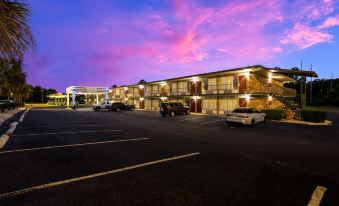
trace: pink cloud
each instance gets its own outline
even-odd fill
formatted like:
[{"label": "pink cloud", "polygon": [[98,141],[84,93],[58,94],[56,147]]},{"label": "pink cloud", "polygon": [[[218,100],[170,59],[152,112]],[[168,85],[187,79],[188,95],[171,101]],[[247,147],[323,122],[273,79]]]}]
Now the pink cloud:
[{"label": "pink cloud", "polygon": [[[71,81],[84,81],[91,82],[93,76],[100,80],[102,85],[117,83],[134,83],[143,78],[147,80],[156,80],[160,78],[205,72],[215,69],[235,67],[254,64],[264,64],[268,62],[276,62],[282,54],[294,52],[296,48],[301,51],[317,44],[334,41],[333,35],[328,28],[338,25],[338,13],[335,13],[335,2],[330,0],[308,0],[286,1],[275,0],[239,1],[233,0],[206,4],[202,1],[173,0],[170,6],[158,8],[145,5],[142,9],[124,10],[114,9],[102,15],[103,9],[107,8],[103,2],[97,4],[98,8],[93,7],[90,13],[96,18],[77,21],[70,21],[65,25],[47,25],[43,30],[44,37],[38,45],[45,45],[53,58],[59,60],[47,65],[52,76],[59,72],[60,79]],[[40,61],[29,62],[29,70],[39,78],[40,63]],[[58,68],[67,68],[67,72],[61,75]],[[70,75],[77,75],[77,78],[71,78]]]},{"label": "pink cloud", "polygon": [[323,29],[329,28],[335,26],[339,26],[339,15],[335,16],[337,17],[328,17],[322,24],[318,26],[318,28]]},{"label": "pink cloud", "polygon": [[305,25],[298,23],[296,23],[293,28],[286,31],[285,34],[286,35],[281,41],[282,44],[293,44],[297,46],[297,47],[301,49],[305,49],[319,43],[330,42],[332,41],[333,37],[332,35],[325,31],[323,31],[315,27],[313,27]]}]

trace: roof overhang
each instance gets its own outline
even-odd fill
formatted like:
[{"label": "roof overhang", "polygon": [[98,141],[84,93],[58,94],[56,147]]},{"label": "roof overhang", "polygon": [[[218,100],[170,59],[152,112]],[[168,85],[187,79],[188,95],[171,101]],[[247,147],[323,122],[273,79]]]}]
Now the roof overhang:
[{"label": "roof overhang", "polygon": [[297,70],[281,69],[270,69],[271,72],[279,74],[292,75],[300,76],[311,77],[318,77],[317,73],[313,71]]}]

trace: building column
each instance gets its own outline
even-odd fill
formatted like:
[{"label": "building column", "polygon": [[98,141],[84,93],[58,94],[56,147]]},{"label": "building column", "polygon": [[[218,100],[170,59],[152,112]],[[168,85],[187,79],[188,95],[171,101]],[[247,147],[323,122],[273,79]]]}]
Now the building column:
[{"label": "building column", "polygon": [[67,97],[67,107],[69,107],[70,103],[69,93],[66,93]]},{"label": "building column", "polygon": [[76,102],[75,101],[75,94],[73,90],[72,95],[72,106],[75,106]]},{"label": "building column", "polygon": [[108,88],[106,88],[105,95],[105,100],[109,100],[109,92]]},{"label": "building column", "polygon": [[100,94],[96,93],[96,104],[99,104],[99,95]]}]

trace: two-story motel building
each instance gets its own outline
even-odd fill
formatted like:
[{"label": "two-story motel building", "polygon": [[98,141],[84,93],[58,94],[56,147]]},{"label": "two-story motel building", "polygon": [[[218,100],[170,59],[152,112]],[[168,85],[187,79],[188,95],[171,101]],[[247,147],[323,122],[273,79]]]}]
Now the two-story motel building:
[{"label": "two-story motel building", "polygon": [[130,104],[135,104],[137,109],[154,110],[159,110],[160,103],[164,101],[169,102],[181,102],[190,106],[192,112],[211,114],[223,114],[227,111],[230,111],[237,107],[255,107],[259,109],[266,108],[279,108],[287,106],[292,103],[295,103],[297,95],[295,89],[284,87],[284,83],[293,82],[296,80],[286,75],[293,75],[307,77],[317,77],[316,73],[312,71],[291,70],[276,68],[267,68],[260,65],[200,74],[149,82],[145,84],[137,84],[114,88],[110,90],[110,98],[114,101],[124,101]]}]

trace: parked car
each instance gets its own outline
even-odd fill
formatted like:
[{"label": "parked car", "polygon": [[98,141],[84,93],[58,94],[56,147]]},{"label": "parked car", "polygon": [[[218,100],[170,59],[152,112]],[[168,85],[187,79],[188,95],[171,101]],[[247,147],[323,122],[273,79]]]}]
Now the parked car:
[{"label": "parked car", "polygon": [[122,110],[128,110],[133,111],[135,109],[135,105],[131,105],[123,102],[114,102],[116,103],[112,103],[110,109],[112,111],[116,111],[118,112]]},{"label": "parked car", "polygon": [[226,114],[226,123],[229,124],[236,123],[254,126],[257,123],[262,122],[266,122],[266,117],[265,113],[262,113],[255,108],[237,108],[231,112]]},{"label": "parked car", "polygon": [[0,104],[9,104],[14,102],[11,100],[0,100]]},{"label": "parked car", "polygon": [[92,109],[96,111],[105,110],[110,110],[111,106],[111,103],[109,101],[105,101],[99,104],[94,104],[92,107]]},{"label": "parked car", "polygon": [[82,105],[86,104],[86,101],[82,99],[79,100],[75,103],[78,105]]},{"label": "parked car", "polygon": [[182,103],[176,102],[164,102],[160,104],[160,111],[161,115],[165,117],[167,113],[168,115],[169,113],[170,117],[174,117],[177,114],[184,114],[189,115],[190,113],[190,108],[188,106],[184,106]]}]

